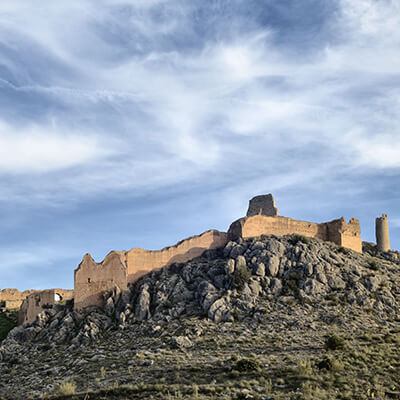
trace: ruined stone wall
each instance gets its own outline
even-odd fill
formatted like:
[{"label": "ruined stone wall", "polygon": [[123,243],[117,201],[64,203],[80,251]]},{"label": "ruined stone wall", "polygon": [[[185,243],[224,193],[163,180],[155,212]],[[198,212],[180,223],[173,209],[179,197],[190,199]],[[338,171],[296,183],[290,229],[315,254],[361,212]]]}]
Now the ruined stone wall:
[{"label": "ruined stone wall", "polygon": [[191,237],[180,242],[173,246],[167,247],[163,249],[155,251],[151,251],[135,248],[124,254],[124,260],[127,266],[128,282],[130,283],[135,281],[140,277],[152,270],[167,266],[175,262],[186,262],[201,255],[205,250],[218,248],[224,246],[227,242],[227,233],[214,230],[210,230],[200,235]]},{"label": "ruined stone wall", "polygon": [[248,238],[264,235],[272,235],[281,236],[289,234],[298,234],[326,241],[330,241],[342,246],[361,252],[362,250],[360,234],[360,229],[358,220],[352,218],[347,224],[344,218],[321,224],[296,220],[284,217],[272,217],[260,215],[256,215],[251,217],[242,218],[232,223],[228,231],[228,236],[231,241],[239,237]]},{"label": "ruined stone wall", "polygon": [[314,223],[294,220],[290,218],[282,217],[271,217],[260,215],[250,217],[242,218],[234,222],[230,227],[228,233],[230,239],[236,239],[239,237],[248,238],[260,236],[264,234],[270,234],[278,236],[281,236],[289,234],[300,234],[306,236],[318,238],[322,240],[327,240],[327,227]]},{"label": "ruined stone wall", "polygon": [[173,246],[167,247],[161,250],[152,251],[136,248],[129,251],[111,252],[101,263],[97,264],[89,254],[85,255],[84,259],[75,271],[74,282],[75,297],[74,298],[74,308],[77,310],[85,308],[92,305],[100,307],[104,306],[103,296],[103,292],[111,290],[117,285],[121,290],[127,290],[127,284],[135,281],[148,272],[171,264],[175,262],[185,262],[201,255],[205,250],[212,249],[224,246],[227,242],[227,233],[211,230],[200,235],[191,237],[180,242]]},{"label": "ruined stone wall", "polygon": [[40,292],[36,290],[28,290],[21,292],[19,290],[12,288],[5,288],[7,289],[0,290],[0,303],[4,305],[1,307],[3,307],[7,309],[11,309],[18,308],[20,307],[24,299],[29,295],[33,293]]},{"label": "ruined stone wall", "polygon": [[74,308],[77,310],[85,308],[89,306],[94,306],[103,307],[104,304],[103,293],[112,289],[117,286],[122,290],[127,290],[127,274],[126,267],[121,259],[122,253],[113,251],[107,255],[103,262],[97,264],[90,255],[86,254],[74,274]]},{"label": "ruined stone wall", "polygon": [[351,218],[348,223],[346,221],[343,216],[342,218],[323,224],[327,225],[328,231],[328,240],[339,245],[356,251],[362,253],[362,240],[360,236],[360,225],[358,220],[354,218]]},{"label": "ruined stone wall", "polygon": [[36,318],[37,315],[45,309],[51,308],[58,302],[56,299],[56,294],[60,297],[60,301],[64,301],[69,300],[73,298],[73,290],[57,289],[47,289],[49,290],[37,291],[27,296],[25,300],[22,303],[19,311],[18,320],[20,324],[28,322],[33,322]]}]

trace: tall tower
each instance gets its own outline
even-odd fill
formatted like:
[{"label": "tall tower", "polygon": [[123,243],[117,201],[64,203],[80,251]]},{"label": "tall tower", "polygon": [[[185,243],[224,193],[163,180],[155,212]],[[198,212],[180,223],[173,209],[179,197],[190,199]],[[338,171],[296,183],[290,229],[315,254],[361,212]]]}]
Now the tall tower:
[{"label": "tall tower", "polygon": [[390,241],[389,236],[388,221],[387,216],[386,214],[382,214],[382,216],[376,218],[376,241],[378,250],[384,252],[390,250]]},{"label": "tall tower", "polygon": [[272,194],[265,195],[260,195],[252,198],[249,202],[249,207],[247,213],[247,217],[258,215],[271,216],[278,216],[278,211]]}]

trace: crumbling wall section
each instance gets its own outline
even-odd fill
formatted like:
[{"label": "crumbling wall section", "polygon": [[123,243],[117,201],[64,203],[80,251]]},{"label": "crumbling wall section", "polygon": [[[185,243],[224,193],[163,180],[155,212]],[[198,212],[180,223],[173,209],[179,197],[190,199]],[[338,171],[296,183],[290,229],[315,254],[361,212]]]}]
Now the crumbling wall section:
[{"label": "crumbling wall section", "polygon": [[[20,308],[18,317],[18,321],[20,324],[34,321],[37,315],[45,309],[51,308],[60,301],[64,301],[69,300],[73,298],[73,290],[57,289],[47,289],[49,290],[37,291],[27,296],[23,301]],[[56,299],[56,295],[58,295],[59,299],[60,300]]]},{"label": "crumbling wall section", "polygon": [[28,290],[20,292],[19,290],[12,288],[7,288],[0,291],[0,303],[2,308],[9,309],[18,309],[27,296],[33,293],[40,292],[36,290]]},{"label": "crumbling wall section", "polygon": [[107,255],[103,262],[97,264],[90,255],[86,254],[74,274],[74,308],[77,310],[85,308],[89,306],[93,306],[104,307],[103,293],[113,289],[117,286],[122,290],[127,290],[127,276],[126,267],[122,259],[122,253],[113,251]]}]

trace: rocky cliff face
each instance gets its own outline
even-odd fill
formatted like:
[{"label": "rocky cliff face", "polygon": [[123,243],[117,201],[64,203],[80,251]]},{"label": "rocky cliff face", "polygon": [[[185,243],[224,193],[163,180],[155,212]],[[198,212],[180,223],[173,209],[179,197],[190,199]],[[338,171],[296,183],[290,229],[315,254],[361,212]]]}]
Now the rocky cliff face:
[{"label": "rocky cliff face", "polygon": [[[142,363],[147,361],[149,369],[153,368],[152,356],[166,350],[198,352],[197,365],[206,353],[204,339],[214,337],[224,359],[232,352],[248,354],[248,345],[243,345],[243,336],[271,339],[271,335],[290,335],[303,349],[298,352],[309,358],[317,357],[315,351],[306,351],[307,346],[323,348],[324,335],[334,327],[337,331],[352,332],[353,337],[363,331],[384,332],[397,340],[400,329],[400,270],[398,252],[379,253],[372,244],[364,244],[365,255],[314,239],[293,235],[284,237],[269,236],[250,240],[231,241],[223,248],[208,251],[201,257],[186,263],[176,264],[145,276],[124,292],[117,289],[105,294],[105,310],[89,309],[84,312],[72,311],[72,304],[43,311],[33,324],[26,324],[14,329],[0,347],[0,394],[9,399],[9,388],[13,387],[16,391],[30,389],[33,396],[40,396],[43,391],[53,391],[59,382],[68,377],[75,379],[79,389],[83,389],[87,382],[80,382],[80,372],[98,368],[99,363],[126,370],[129,366],[139,374],[145,374]],[[46,359],[46,368],[30,375],[29,370],[38,358]],[[264,342],[263,354],[274,353],[270,343]],[[137,359],[138,351],[147,351],[151,356]],[[55,378],[44,384],[47,373]],[[400,362],[398,356],[394,367],[397,372]],[[159,366],[168,360],[166,356],[159,361]],[[20,366],[18,373],[9,364]],[[260,350],[258,343],[253,349],[257,354]],[[225,343],[226,348],[220,349],[221,343]],[[234,389],[235,396],[242,392]],[[116,362],[116,353],[121,355]]]}]

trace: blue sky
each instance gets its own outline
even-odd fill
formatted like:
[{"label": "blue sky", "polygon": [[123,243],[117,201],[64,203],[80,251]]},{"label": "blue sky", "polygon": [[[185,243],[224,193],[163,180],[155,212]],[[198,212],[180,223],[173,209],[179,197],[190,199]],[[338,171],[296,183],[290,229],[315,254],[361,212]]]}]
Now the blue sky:
[{"label": "blue sky", "polygon": [[400,3],[396,0],[207,0],[74,0],[51,2],[1,0],[0,9],[0,286],[21,288],[73,287],[73,270],[88,251],[100,262],[109,251],[139,247],[155,250],[211,228],[226,230],[232,221],[246,214],[248,200],[255,195],[273,192],[281,215],[320,222],[344,216],[360,218],[363,240],[374,241],[375,217],[385,211],[389,216],[392,248],[400,249],[400,90]]}]

